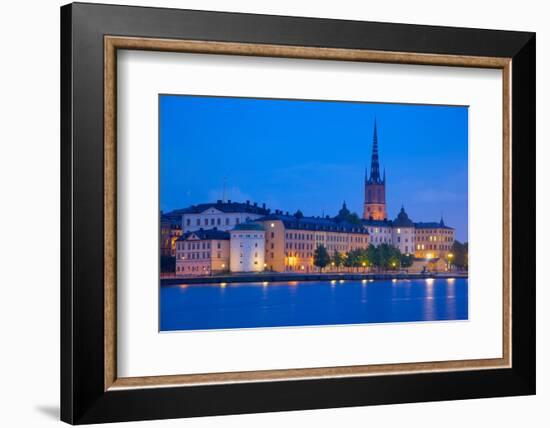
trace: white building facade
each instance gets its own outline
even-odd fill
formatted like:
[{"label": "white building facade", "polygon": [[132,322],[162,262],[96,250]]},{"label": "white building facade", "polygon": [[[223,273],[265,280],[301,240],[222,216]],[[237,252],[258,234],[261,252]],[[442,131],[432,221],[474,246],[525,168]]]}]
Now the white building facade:
[{"label": "white building facade", "polygon": [[230,268],[231,272],[259,272],[264,270],[265,266],[265,232],[264,228],[261,224],[248,222],[239,224],[230,232]]},{"label": "white building facade", "polygon": [[224,202],[219,200],[215,203],[209,203],[192,206],[184,210],[181,216],[181,222],[183,233],[196,230],[216,228],[223,231],[228,231],[240,224],[256,219],[269,213],[264,204],[261,206],[255,203],[251,204],[249,200],[244,203],[240,203],[228,201]]},{"label": "white building facade", "polygon": [[401,254],[410,254],[415,252],[415,224],[408,216],[403,207],[402,206],[399,214],[393,222],[392,233],[392,245],[400,250]]}]

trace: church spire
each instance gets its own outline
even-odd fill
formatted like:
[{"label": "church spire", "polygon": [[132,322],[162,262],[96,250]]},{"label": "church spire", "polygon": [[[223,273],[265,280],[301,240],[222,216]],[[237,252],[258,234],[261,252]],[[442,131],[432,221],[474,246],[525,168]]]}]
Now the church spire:
[{"label": "church spire", "polygon": [[377,183],[381,181],[380,176],[379,159],[378,152],[378,147],[377,124],[375,117],[374,125],[373,140],[373,144],[371,160],[371,168],[370,177],[369,181]]}]

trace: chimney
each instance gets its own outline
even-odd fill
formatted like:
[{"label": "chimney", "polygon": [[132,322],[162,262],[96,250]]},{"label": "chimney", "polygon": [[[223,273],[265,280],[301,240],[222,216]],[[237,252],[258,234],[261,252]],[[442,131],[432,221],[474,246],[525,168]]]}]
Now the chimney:
[{"label": "chimney", "polygon": [[246,205],[250,205],[250,201],[248,200],[246,200]]},{"label": "chimney", "polygon": [[253,207],[257,207],[257,203],[255,201],[253,205],[255,206]]},{"label": "chimney", "polygon": [[231,201],[230,198],[229,200],[228,198],[227,203],[229,203],[230,205]]},{"label": "chimney", "polygon": [[221,204],[222,202],[221,198],[220,200],[219,198],[217,201],[217,204]]},{"label": "chimney", "polygon": [[266,204],[264,203],[262,203],[262,208],[265,209],[266,208]]}]

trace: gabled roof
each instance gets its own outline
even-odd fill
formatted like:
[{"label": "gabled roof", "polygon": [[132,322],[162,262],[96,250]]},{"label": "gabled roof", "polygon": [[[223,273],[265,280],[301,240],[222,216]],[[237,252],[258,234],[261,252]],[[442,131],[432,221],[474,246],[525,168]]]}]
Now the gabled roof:
[{"label": "gabled roof", "polygon": [[178,241],[187,241],[191,236],[195,235],[201,240],[229,240],[230,236],[229,232],[219,230],[215,228],[213,229],[206,229],[208,230],[201,229],[194,231],[190,231],[185,233],[176,240]]}]

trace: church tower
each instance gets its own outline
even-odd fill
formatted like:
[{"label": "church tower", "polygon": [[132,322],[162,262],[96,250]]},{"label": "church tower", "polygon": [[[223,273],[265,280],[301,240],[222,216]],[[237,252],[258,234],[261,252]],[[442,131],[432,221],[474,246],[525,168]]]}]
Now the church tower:
[{"label": "church tower", "polygon": [[365,199],[363,217],[365,219],[385,220],[387,217],[385,191],[385,186],[386,182],[385,171],[383,177],[380,176],[380,172],[378,150],[377,124],[375,119],[374,126],[373,141],[370,176],[368,175],[368,171],[366,171],[365,178]]}]

